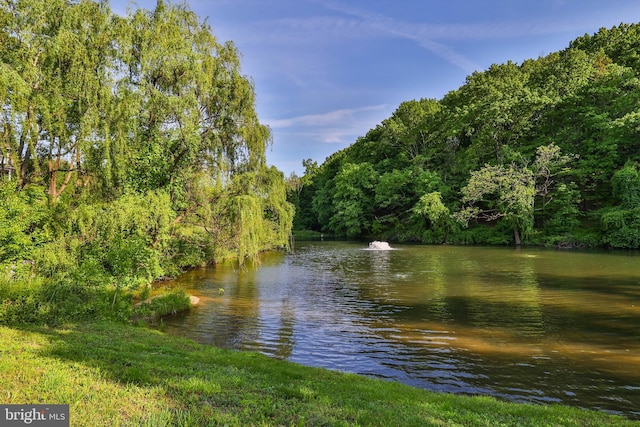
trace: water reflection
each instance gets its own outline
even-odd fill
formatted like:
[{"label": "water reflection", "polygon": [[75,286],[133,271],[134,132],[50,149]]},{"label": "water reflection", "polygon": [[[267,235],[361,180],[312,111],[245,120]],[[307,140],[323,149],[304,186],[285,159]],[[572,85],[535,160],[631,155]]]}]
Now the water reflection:
[{"label": "water reflection", "polygon": [[218,346],[256,351],[296,362],[396,380],[432,390],[472,394],[488,394],[515,401],[557,402],[621,413],[631,417],[640,417],[640,266],[636,255],[435,246],[403,246],[393,251],[364,251],[359,244],[328,242],[299,243],[295,255],[271,254],[264,258],[260,267],[240,269],[227,265],[187,273],[176,283],[201,297],[203,304],[188,315],[168,320],[167,331]]}]

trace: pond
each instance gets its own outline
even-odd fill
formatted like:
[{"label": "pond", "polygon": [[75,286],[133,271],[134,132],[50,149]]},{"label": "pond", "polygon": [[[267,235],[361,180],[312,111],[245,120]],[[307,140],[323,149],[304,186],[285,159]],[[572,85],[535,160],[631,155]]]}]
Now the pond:
[{"label": "pond", "polygon": [[396,381],[433,391],[489,395],[515,402],[559,403],[640,418],[640,258],[637,253],[564,251],[541,249],[392,245],[393,250],[368,250],[367,244],[348,242],[298,242],[293,254],[267,253],[258,267],[238,268],[228,264],[187,272],[174,283],[201,298],[201,304],[188,314],[166,319],[166,331],[220,347],[260,352],[276,358]]}]

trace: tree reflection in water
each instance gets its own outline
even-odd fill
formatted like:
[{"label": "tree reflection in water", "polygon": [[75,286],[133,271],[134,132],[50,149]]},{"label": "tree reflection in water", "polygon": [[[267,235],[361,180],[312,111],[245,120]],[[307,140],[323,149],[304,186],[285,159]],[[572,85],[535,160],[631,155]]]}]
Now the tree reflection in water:
[{"label": "tree reflection in water", "polygon": [[[296,362],[396,380],[427,389],[470,394],[488,394],[515,401],[556,402],[617,412],[640,418],[637,407],[640,379],[640,302],[640,264],[635,253],[596,253],[527,249],[436,246],[400,246],[394,251],[365,251],[366,244],[339,242],[298,242],[295,254],[266,254],[260,266],[241,269],[228,265],[188,273],[176,282],[203,297],[204,303],[186,316],[166,320],[168,331],[220,346],[261,352]],[[225,288],[224,296],[216,295],[219,287]]]}]

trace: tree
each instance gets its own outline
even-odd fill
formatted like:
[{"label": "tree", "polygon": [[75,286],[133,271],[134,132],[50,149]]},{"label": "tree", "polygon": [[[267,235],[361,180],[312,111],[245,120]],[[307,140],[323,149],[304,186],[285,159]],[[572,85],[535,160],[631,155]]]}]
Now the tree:
[{"label": "tree", "polygon": [[[470,205],[456,214],[457,218],[466,225],[471,218],[481,218],[488,221],[494,221],[502,217],[512,226],[516,245],[520,245],[522,236],[531,232],[533,227],[533,208],[535,192],[533,174],[528,168],[518,168],[513,165],[507,167],[500,165],[496,166],[486,165],[481,170],[472,172],[468,183],[462,190],[463,195],[462,202]],[[483,208],[474,205],[479,202],[483,202]]]},{"label": "tree", "polygon": [[103,136],[104,124],[99,114],[112,95],[106,83],[109,66],[113,58],[110,31],[113,27],[113,19],[105,3],[82,0],[76,3],[60,0],[42,2],[26,0],[5,2],[2,9],[12,17],[1,30],[6,44],[1,58],[4,77],[3,104],[4,105],[2,151],[11,153],[14,165],[19,169],[20,187],[41,178],[47,183],[50,201],[56,201],[70,183],[73,175],[78,178],[86,173],[82,164],[83,155],[94,142]]},{"label": "tree", "polygon": [[[151,193],[168,194],[175,224],[187,221],[190,226],[205,227],[198,211],[207,203],[221,203],[226,209],[212,209],[227,216],[221,223],[232,224],[237,215],[226,199],[241,197],[259,200],[261,220],[248,222],[244,228],[263,227],[265,220],[273,231],[266,234],[278,242],[260,240],[261,245],[282,246],[281,225],[289,224],[290,206],[282,194],[284,178],[265,166],[265,151],[272,138],[269,129],[260,123],[255,112],[255,94],[250,80],[242,75],[238,52],[231,42],[219,44],[211,30],[184,4],[176,5],[160,0],[153,11],[139,9],[122,18],[110,12],[107,1],[66,1],[7,0],[0,5],[0,38],[4,48],[0,52],[0,95],[3,108],[0,117],[0,155],[10,158],[18,173],[19,190],[34,185],[46,187],[50,203],[60,205],[61,197],[70,194],[58,209],[70,212],[81,204],[99,204],[137,195],[144,197]],[[230,244],[238,244],[237,236]]]},{"label": "tree", "polygon": [[[602,215],[620,211],[621,199],[612,186],[612,178],[628,160],[640,162],[640,89],[638,44],[640,25],[624,25],[575,40],[567,49],[518,64],[510,62],[490,66],[486,71],[472,73],[461,87],[448,93],[440,100],[403,101],[390,117],[319,166],[312,183],[303,186],[299,212],[315,212],[315,229],[331,230],[344,222],[337,217],[339,208],[349,200],[336,179],[346,164],[370,164],[378,178],[374,190],[372,215],[355,209],[362,204],[349,201],[351,218],[362,218],[359,227],[379,235],[400,239],[413,239],[433,224],[415,209],[422,196],[440,191],[443,205],[459,211],[456,215],[466,224],[470,220],[486,219],[504,243],[504,229],[513,231],[513,241],[521,242],[537,230],[546,243],[591,244],[597,231],[609,235],[620,221]],[[437,174],[441,187],[417,189],[418,169]],[[599,230],[591,219],[603,217]],[[467,233],[456,234],[455,238],[467,239]],[[453,206],[463,200],[467,208]]]},{"label": "tree", "polygon": [[[485,165],[482,169],[472,172],[468,183],[462,190],[462,202],[469,205],[455,214],[456,218],[466,225],[471,218],[479,218],[489,221],[494,221],[501,218],[507,222],[513,229],[515,245],[520,245],[523,239],[533,231],[534,219],[534,204],[536,194],[546,198],[550,195],[554,182],[554,178],[560,168],[572,159],[568,156],[561,155],[560,149],[554,144],[537,148],[537,155],[532,167],[521,165],[511,164],[507,166],[501,165]],[[476,206],[479,202],[482,206]]]},{"label": "tree", "polygon": [[423,195],[416,204],[413,209],[414,215],[418,215],[426,218],[430,223],[430,237],[428,240],[423,236],[423,241],[427,240],[428,244],[436,242],[441,243],[445,242],[448,234],[453,228],[452,220],[449,208],[446,207],[442,201],[442,194],[439,192],[432,192]]},{"label": "tree", "polygon": [[570,43],[570,47],[594,53],[602,51],[615,62],[621,65],[640,70],[640,54],[637,48],[640,38],[640,25],[636,24],[627,24],[623,23],[618,26],[610,29],[603,28],[593,35],[585,35],[576,39]]},{"label": "tree", "polygon": [[176,209],[189,209],[188,183],[191,177],[201,171],[209,173],[216,179],[227,181],[235,174],[258,169],[264,165],[266,147],[271,136],[268,128],[260,124],[255,113],[255,95],[250,81],[242,75],[237,51],[232,43],[219,44],[206,24],[199,23],[196,15],[184,5],[169,5],[160,0],[154,12],[139,10],[131,17],[128,32],[121,36],[122,59],[126,73],[118,86],[117,98],[130,109],[125,116],[127,120],[118,123],[116,138],[134,136],[126,146],[118,142],[111,161],[133,163],[136,168],[126,168],[126,185],[138,189],[168,188]]},{"label": "tree", "polygon": [[374,230],[385,238],[398,238],[419,240],[424,229],[424,221],[415,221],[413,214],[413,209],[421,195],[442,189],[442,183],[438,174],[415,167],[408,167],[403,169],[385,173],[380,176],[375,188],[375,213]]},{"label": "tree", "polygon": [[603,234],[603,240],[606,245],[618,248],[632,248],[636,249],[640,247],[640,166],[635,162],[626,162],[624,167],[617,171],[614,175],[612,181],[614,196],[620,204],[604,210],[602,214]]},{"label": "tree", "polygon": [[335,207],[335,212],[329,221],[329,225],[332,231],[350,237],[356,237],[369,230],[372,221],[373,209],[373,190],[377,179],[377,175],[371,164],[367,163],[356,164],[346,163],[335,177],[335,191],[333,195],[333,203]]},{"label": "tree", "polygon": [[312,209],[312,201],[315,188],[314,184],[314,180],[319,168],[318,163],[310,159],[305,159],[301,162],[305,170],[304,175],[300,177],[294,172],[288,177],[287,182],[288,186],[287,191],[287,199],[295,208],[294,224],[293,227],[297,230],[312,230],[317,228],[317,220]]},{"label": "tree", "polygon": [[[578,157],[572,168],[571,174],[583,200],[582,211],[593,210],[612,204],[611,177],[624,163],[627,159],[637,156],[639,147],[633,119],[640,101],[640,83],[634,70],[615,64],[607,64],[606,58],[588,56],[583,51],[580,58],[582,71],[569,74],[572,79],[582,82],[581,86],[575,85],[571,92],[556,103],[555,108],[548,110],[540,120],[532,139],[537,144],[551,140],[556,141],[565,153],[575,153]],[[563,68],[570,68],[568,64]]]}]

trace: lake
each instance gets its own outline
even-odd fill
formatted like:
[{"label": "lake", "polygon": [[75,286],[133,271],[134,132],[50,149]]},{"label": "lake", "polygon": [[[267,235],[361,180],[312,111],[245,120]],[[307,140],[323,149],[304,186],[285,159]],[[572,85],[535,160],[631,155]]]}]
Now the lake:
[{"label": "lake", "polygon": [[479,247],[393,245],[394,251],[367,250],[367,243],[333,242],[297,242],[293,254],[273,253],[263,255],[260,266],[241,268],[228,264],[188,272],[172,283],[201,298],[201,304],[187,314],[165,319],[167,332],[225,348],[254,351],[295,362],[391,380],[434,391],[489,395],[515,402],[558,403],[616,413],[635,419],[640,419],[640,258],[637,252],[595,252]]}]

